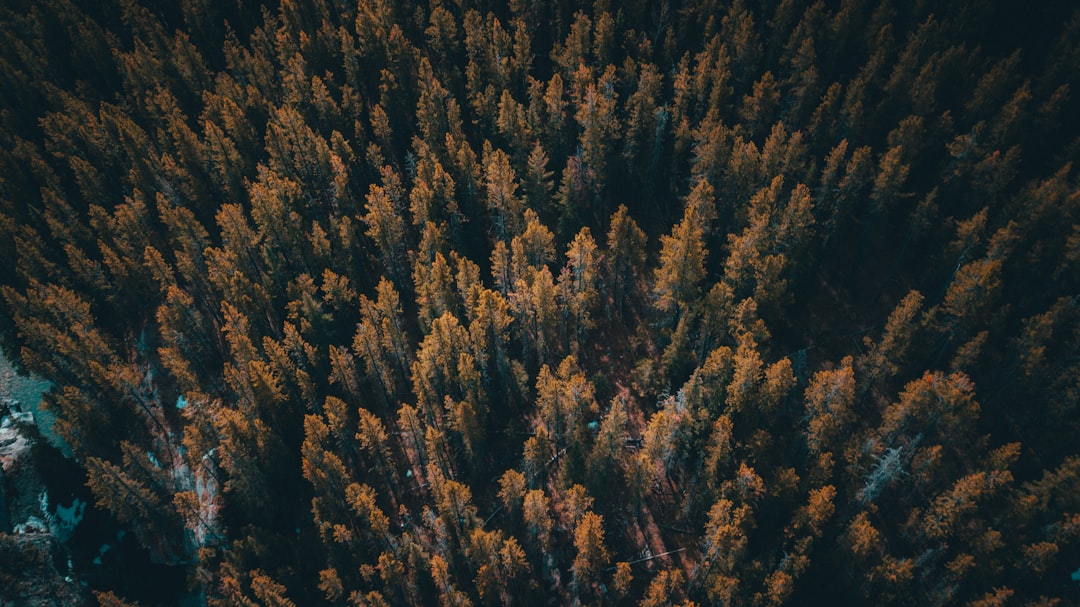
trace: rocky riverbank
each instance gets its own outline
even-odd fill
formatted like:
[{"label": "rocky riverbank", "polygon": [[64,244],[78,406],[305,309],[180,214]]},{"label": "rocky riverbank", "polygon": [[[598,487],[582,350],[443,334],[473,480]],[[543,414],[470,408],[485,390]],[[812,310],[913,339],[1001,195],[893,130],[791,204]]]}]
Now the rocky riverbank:
[{"label": "rocky riverbank", "polygon": [[14,607],[74,606],[88,604],[90,596],[88,588],[74,575],[70,551],[66,544],[82,519],[86,508],[86,503],[76,497],[67,505],[52,503],[46,481],[38,467],[35,455],[40,435],[33,415],[16,400],[5,398],[0,400],[0,594],[3,605]]},{"label": "rocky riverbank", "polygon": [[50,386],[49,382],[19,374],[10,360],[0,354],[0,607],[61,607],[96,604],[94,592],[112,592],[145,605],[202,605],[201,594],[189,594],[185,588],[186,576],[185,568],[156,563],[130,532],[120,525],[110,513],[94,506],[83,469],[71,458],[70,449],[52,429],[53,416],[40,406],[41,396]]}]

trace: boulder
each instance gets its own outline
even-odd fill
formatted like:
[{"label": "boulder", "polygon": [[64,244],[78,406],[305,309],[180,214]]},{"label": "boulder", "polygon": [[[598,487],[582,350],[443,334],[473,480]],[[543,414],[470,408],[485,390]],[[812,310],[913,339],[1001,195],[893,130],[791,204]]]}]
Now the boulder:
[{"label": "boulder", "polygon": [[0,586],[1,604],[12,607],[74,607],[91,604],[91,598],[85,586],[64,572],[67,568],[66,552],[58,540],[49,533],[28,532],[15,534],[0,533]]}]

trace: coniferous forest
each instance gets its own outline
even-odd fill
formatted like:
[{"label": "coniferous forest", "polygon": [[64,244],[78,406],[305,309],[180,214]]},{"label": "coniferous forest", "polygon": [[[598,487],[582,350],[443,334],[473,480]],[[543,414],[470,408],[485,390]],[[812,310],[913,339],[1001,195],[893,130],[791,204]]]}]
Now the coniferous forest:
[{"label": "coniferous forest", "polygon": [[[0,7],[0,336],[6,357],[51,384],[43,399],[98,522],[120,530],[133,555],[125,562],[75,556],[73,569],[101,605],[694,605],[904,605],[1049,606],[1080,605],[1080,33],[1080,12],[1068,3],[868,0],[594,0],[387,0],[173,1],[7,0]],[[16,575],[22,561],[7,547],[0,582]]]}]

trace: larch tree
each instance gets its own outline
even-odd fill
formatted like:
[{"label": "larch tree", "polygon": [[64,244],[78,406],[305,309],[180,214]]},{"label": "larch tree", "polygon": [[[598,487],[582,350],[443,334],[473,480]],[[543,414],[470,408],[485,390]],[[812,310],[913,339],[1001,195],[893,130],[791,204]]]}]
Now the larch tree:
[{"label": "larch tree", "polygon": [[708,253],[705,240],[709,232],[709,225],[716,213],[713,188],[707,181],[698,182],[687,197],[682,221],[674,227],[670,235],[661,236],[660,264],[655,272],[653,295],[656,309],[668,319],[673,319],[686,310],[696,299],[701,282],[706,276],[705,260]]},{"label": "larch tree", "polygon": [[645,248],[647,237],[630,215],[626,205],[620,205],[610,220],[610,226],[607,236],[607,255],[605,255],[605,265],[608,271],[611,290],[611,300],[607,310],[614,312],[619,318],[623,314],[625,303],[636,290],[635,279],[637,275],[637,269],[645,260]]},{"label": "larch tree", "polygon": [[567,247],[566,253],[567,263],[559,278],[560,293],[566,316],[570,319],[567,323],[573,330],[569,337],[572,351],[576,351],[587,331],[594,326],[593,312],[598,303],[600,287],[600,257],[597,246],[587,226],[577,234]]},{"label": "larch tree", "polygon": [[[1070,558],[1080,540],[1076,483],[1080,223],[1072,95],[1080,85],[1080,19],[1062,2],[1025,12],[1017,3],[713,2],[667,3],[372,1],[357,3],[285,0],[252,12],[235,2],[106,2],[5,2],[0,14],[0,345],[13,367],[49,382],[41,401],[72,460],[47,479],[49,511],[81,481],[132,544],[102,556],[122,574],[79,578],[105,604],[198,602],[212,605],[724,604],[820,603],[822,589],[850,604],[1076,604]],[[0,541],[5,581],[49,563],[47,549]],[[151,586],[126,579],[146,565],[156,572]],[[53,471],[53,451],[43,443],[33,453]]]},{"label": "larch tree", "polygon": [[523,227],[522,214],[524,210],[524,202],[517,195],[518,184],[516,175],[510,164],[510,157],[499,148],[491,152],[485,160],[485,174],[486,202],[495,238],[500,241],[507,242],[513,237],[519,234]]},{"label": "larch tree", "polygon": [[603,517],[590,511],[584,514],[574,530],[574,546],[578,551],[571,568],[573,572],[575,582],[580,586],[586,586],[596,581],[596,577],[608,564],[610,557],[604,540]]}]

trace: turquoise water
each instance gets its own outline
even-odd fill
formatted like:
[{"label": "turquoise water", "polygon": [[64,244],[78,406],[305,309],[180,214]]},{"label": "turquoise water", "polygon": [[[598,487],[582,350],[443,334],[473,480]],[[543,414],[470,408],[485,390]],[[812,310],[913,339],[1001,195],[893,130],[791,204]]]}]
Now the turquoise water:
[{"label": "turquoise water", "polygon": [[42,435],[54,446],[62,451],[69,458],[71,454],[69,446],[53,431],[53,424],[55,417],[51,412],[41,407],[41,395],[51,387],[51,383],[44,379],[19,374],[12,362],[7,358],[6,353],[0,352],[0,398],[9,398],[19,401],[24,410],[32,412]]}]

